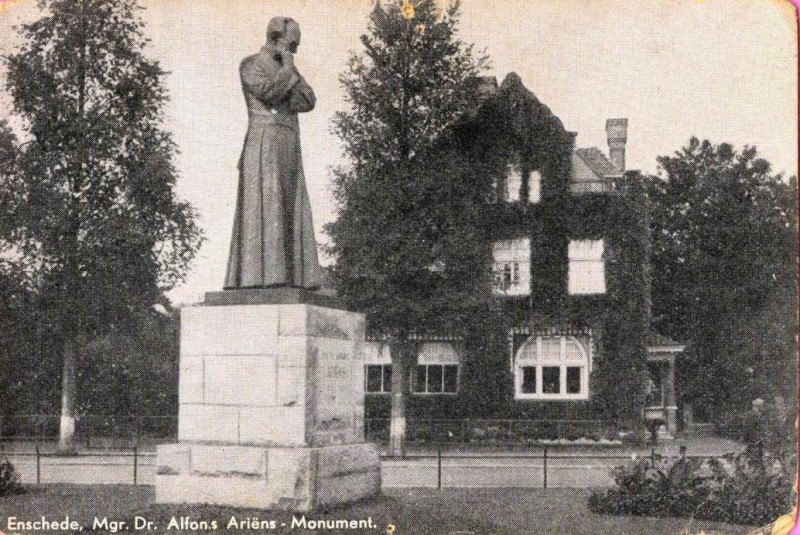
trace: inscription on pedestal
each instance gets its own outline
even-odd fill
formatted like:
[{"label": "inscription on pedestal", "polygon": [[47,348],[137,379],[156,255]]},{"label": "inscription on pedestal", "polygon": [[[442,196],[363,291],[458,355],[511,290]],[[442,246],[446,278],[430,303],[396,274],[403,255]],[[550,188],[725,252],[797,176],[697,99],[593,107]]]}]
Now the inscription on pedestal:
[{"label": "inscription on pedestal", "polygon": [[347,366],[335,362],[327,364],[322,370],[321,398],[318,411],[319,419],[317,425],[319,430],[343,429],[350,425],[350,395],[348,395],[348,389],[351,385],[350,377],[351,373]]},{"label": "inscription on pedestal", "polygon": [[360,357],[353,343],[347,340],[324,338],[316,338],[316,346],[319,350],[316,361],[316,368],[317,387],[313,397],[313,436],[315,444],[338,444],[363,441],[363,418],[356,418],[355,412],[359,410],[363,411],[363,371]]}]

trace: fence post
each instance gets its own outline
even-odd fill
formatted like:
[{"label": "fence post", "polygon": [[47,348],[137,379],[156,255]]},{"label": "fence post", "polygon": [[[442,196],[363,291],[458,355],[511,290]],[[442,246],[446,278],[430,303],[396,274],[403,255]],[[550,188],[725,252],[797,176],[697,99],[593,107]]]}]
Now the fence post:
[{"label": "fence post", "polygon": [[547,458],[548,446],[544,444],[543,459],[543,488],[547,490]]},{"label": "fence post", "polygon": [[441,443],[437,443],[437,489],[441,491],[442,485],[442,452]]},{"label": "fence post", "polygon": [[134,461],[133,468],[133,477],[134,485],[137,485],[138,465],[138,449],[137,445],[134,445],[133,452]]},{"label": "fence post", "polygon": [[37,485],[40,484],[41,479],[40,466],[40,451],[38,443],[35,447],[36,459],[36,479]]},{"label": "fence post", "polygon": [[650,454],[651,462],[651,468],[654,468],[655,464],[655,447],[651,448],[651,456]]}]

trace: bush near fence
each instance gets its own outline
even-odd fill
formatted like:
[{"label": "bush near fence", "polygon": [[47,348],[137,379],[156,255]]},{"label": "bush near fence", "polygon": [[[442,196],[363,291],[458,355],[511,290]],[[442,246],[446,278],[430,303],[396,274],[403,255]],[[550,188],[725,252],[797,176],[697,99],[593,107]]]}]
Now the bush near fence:
[{"label": "bush near fence", "polygon": [[[500,420],[474,419],[447,420],[409,419],[406,424],[406,439],[409,444],[418,445],[447,443],[480,446],[496,446],[533,444],[546,441],[577,441],[582,440],[595,443],[618,441],[618,429],[615,422],[599,420],[542,420],[504,419]],[[388,441],[390,425],[389,419],[365,419],[365,436],[367,440],[382,442]]]},{"label": "bush near fence", "polygon": [[21,485],[19,475],[12,463],[7,459],[3,459],[0,463],[0,496],[7,496],[17,494],[21,494],[25,492],[25,488]]},{"label": "bush near fence", "polygon": [[719,458],[684,458],[664,460],[656,464],[646,459],[636,459],[613,470],[615,486],[609,490],[592,492],[588,500],[588,508],[596,513],[686,517],[739,524],[763,525],[788,512],[793,504],[791,466],[784,465],[778,459],[770,458],[755,463],[747,453]]},{"label": "bush near fence", "polygon": [[[408,419],[406,430],[406,441],[412,445],[426,445],[444,443],[474,446],[522,446],[550,441],[580,441],[597,444],[618,441],[619,429],[615,422],[602,420],[534,419]],[[123,416],[79,415],[76,420],[75,438],[77,442],[88,449],[121,448],[153,444],[177,439],[177,416]],[[50,442],[58,439],[60,417],[56,415],[19,415],[6,418],[2,431],[2,439],[35,442]],[[390,420],[386,418],[367,418],[364,423],[365,437],[368,441],[387,442],[389,437]]]}]

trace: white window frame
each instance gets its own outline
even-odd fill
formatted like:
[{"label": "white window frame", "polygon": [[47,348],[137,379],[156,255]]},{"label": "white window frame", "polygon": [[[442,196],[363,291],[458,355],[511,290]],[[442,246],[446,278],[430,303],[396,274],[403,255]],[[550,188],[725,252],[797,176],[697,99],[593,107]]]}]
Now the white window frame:
[{"label": "white window frame", "polygon": [[[530,336],[515,353],[514,367],[515,399],[520,400],[589,400],[589,376],[591,372],[591,335],[587,340],[587,349],[576,336]],[[543,393],[543,371],[544,367],[559,367],[559,393]],[[560,339],[559,363],[543,362],[542,357],[543,340],[552,338]],[[580,391],[576,393],[567,393],[567,369],[573,367],[581,368]],[[522,389],[524,370],[527,366],[535,368],[536,386],[536,392],[530,393],[524,393]],[[576,345],[582,357],[581,363],[568,362],[566,358],[567,343],[572,343]],[[531,359],[527,357],[529,347],[535,344],[535,357]]]},{"label": "white window frame", "polygon": [[[391,391],[391,385],[388,385],[388,390],[380,392],[371,392],[367,390],[367,366],[373,365],[380,366],[392,366],[389,344],[384,341],[366,341],[364,344],[363,354],[364,392],[367,395],[385,395]],[[382,388],[385,388],[384,379],[383,368],[381,378]]]},{"label": "white window frame", "polygon": [[[425,396],[436,395],[446,395],[453,396],[458,394],[460,385],[460,368],[459,364],[449,363],[417,363],[412,371],[411,384],[413,394]],[[431,367],[441,367],[441,384],[442,390],[438,392],[431,392],[427,391],[428,385],[428,375]],[[456,371],[456,387],[455,391],[449,392],[444,391],[445,383],[445,367],[450,366],[455,367]],[[417,371],[418,367],[425,367],[425,375],[424,390],[418,390]]]},{"label": "white window frame", "polygon": [[541,198],[542,180],[542,176],[540,170],[532,170],[529,175],[528,183],[529,195],[529,202],[533,204],[540,202]]},{"label": "white window frame", "polygon": [[[415,365],[410,372],[410,378],[411,392],[416,395],[425,396],[447,395],[452,396],[457,395],[460,389],[460,375],[461,371],[460,360],[460,355],[454,346],[448,342],[425,342],[419,349]],[[441,367],[441,385],[442,391],[438,392],[430,392],[427,390],[428,386],[428,376],[431,366],[436,366]],[[456,388],[454,392],[445,392],[445,366],[454,366],[456,371]],[[417,366],[425,366],[425,378],[424,387],[421,391],[417,391]]]},{"label": "white window frame", "polygon": [[492,291],[494,295],[517,296],[530,296],[530,283],[531,253],[529,237],[520,237],[506,240],[498,240],[492,243],[493,274]]},{"label": "white window frame", "polygon": [[518,202],[521,200],[522,172],[521,166],[516,164],[507,164],[506,169],[505,178],[504,182],[505,190],[502,194],[503,201],[508,202]]},{"label": "white window frame", "polygon": [[[597,295],[606,293],[605,260],[605,243],[603,239],[597,240],[571,240],[568,249],[568,290],[570,295]],[[587,274],[598,267],[602,274],[599,280],[599,286],[589,285]]]},{"label": "white window frame", "polygon": [[[518,202],[522,200],[521,194],[523,178],[523,173],[520,165],[511,163],[506,166],[505,178],[503,182],[505,191],[499,192],[498,196],[502,201],[511,203]],[[535,204],[541,201],[541,194],[542,176],[540,170],[531,170],[528,174],[528,203]]]},{"label": "white window frame", "polygon": [[[391,393],[391,380],[387,386],[385,379],[386,377],[385,368],[393,369],[391,364],[377,363],[364,363],[364,393],[370,395],[385,395]],[[376,366],[381,368],[381,389],[378,391],[368,390],[368,366]]]}]

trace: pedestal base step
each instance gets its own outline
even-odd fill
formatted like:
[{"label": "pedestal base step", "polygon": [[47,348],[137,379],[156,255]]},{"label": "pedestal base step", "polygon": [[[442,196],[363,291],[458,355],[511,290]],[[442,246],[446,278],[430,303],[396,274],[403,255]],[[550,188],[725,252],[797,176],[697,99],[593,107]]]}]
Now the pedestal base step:
[{"label": "pedestal base step", "polygon": [[158,445],[156,464],[156,503],[204,503],[237,507],[308,512],[320,506],[346,503],[376,495],[381,485],[379,453],[374,445],[365,443],[318,447],[275,447],[186,443]]}]

